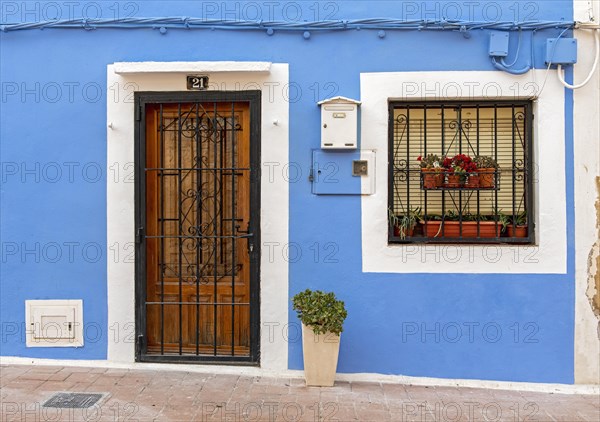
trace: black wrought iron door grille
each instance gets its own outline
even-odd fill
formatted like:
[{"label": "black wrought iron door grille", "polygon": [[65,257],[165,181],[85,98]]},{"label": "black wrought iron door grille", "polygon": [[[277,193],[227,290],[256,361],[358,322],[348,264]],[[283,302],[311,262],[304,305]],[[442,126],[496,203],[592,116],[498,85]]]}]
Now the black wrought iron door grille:
[{"label": "black wrought iron door grille", "polygon": [[[257,318],[256,299],[257,272],[254,242],[258,236],[256,223],[251,221],[257,210],[252,210],[251,203],[256,197],[256,175],[251,176],[252,160],[256,161],[257,153],[248,144],[256,134],[257,126],[246,121],[257,107],[256,95],[249,95],[249,101],[187,101],[145,102],[143,97],[137,98],[143,113],[148,114],[140,126],[140,157],[146,158],[138,170],[144,185],[140,192],[139,222],[144,221],[139,251],[138,273],[146,282],[139,282],[138,333],[138,359],[156,361],[199,360],[221,362],[258,362],[258,352]],[[156,119],[156,132],[143,132],[150,118]],[[152,152],[150,143],[141,146],[143,139],[154,139],[157,148]]]}]

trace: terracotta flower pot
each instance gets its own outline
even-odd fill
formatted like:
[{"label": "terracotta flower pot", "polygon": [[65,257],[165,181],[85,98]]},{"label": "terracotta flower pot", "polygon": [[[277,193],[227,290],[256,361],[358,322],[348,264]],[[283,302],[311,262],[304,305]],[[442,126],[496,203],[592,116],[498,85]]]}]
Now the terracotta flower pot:
[{"label": "terracotta flower pot", "polygon": [[528,233],[528,226],[526,225],[522,225],[514,227],[512,225],[508,225],[507,228],[507,233],[508,237],[512,237],[523,238],[527,237]]},{"label": "terracotta flower pot", "polygon": [[444,177],[442,173],[433,169],[422,169],[423,187],[425,189],[433,189],[438,188],[442,186]]},{"label": "terracotta flower pot", "polygon": [[447,177],[447,181],[445,186],[451,188],[455,188],[463,186],[463,179],[461,175],[459,174],[448,174]]},{"label": "terracotta flower pot", "polygon": [[496,169],[492,168],[484,168],[477,170],[480,180],[478,185],[482,188],[495,188],[495,179]]},{"label": "terracotta flower pot", "polygon": [[469,175],[467,182],[467,187],[470,188],[479,188],[480,184],[480,176],[478,175],[472,174],[474,175]]},{"label": "terracotta flower pot", "polygon": [[[461,237],[461,233],[460,222],[456,221],[447,221],[442,225],[442,221],[427,221],[425,228],[425,233],[426,237],[435,237],[439,238],[444,237],[449,237],[456,238]],[[492,238],[499,237],[503,226],[492,221],[479,222],[479,238]],[[462,221],[462,238],[477,238],[477,230],[478,222],[474,221]]]}]

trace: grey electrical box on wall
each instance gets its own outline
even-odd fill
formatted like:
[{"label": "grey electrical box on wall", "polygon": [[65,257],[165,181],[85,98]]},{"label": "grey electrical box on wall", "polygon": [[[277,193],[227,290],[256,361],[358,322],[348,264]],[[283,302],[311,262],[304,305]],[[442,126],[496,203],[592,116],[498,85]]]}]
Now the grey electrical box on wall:
[{"label": "grey electrical box on wall", "polygon": [[324,100],[318,103],[321,107],[321,149],[356,149],[358,146],[358,108],[361,102],[348,98],[339,96]]}]

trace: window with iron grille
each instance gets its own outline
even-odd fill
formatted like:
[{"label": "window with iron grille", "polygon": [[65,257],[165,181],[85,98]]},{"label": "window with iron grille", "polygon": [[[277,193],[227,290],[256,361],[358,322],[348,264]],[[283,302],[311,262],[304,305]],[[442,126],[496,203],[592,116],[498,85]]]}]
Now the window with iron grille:
[{"label": "window with iron grille", "polygon": [[511,102],[429,102],[423,103],[389,102],[389,178],[388,207],[389,230],[388,239],[390,243],[505,243],[530,244],[534,242],[532,131],[532,103],[525,101]]}]

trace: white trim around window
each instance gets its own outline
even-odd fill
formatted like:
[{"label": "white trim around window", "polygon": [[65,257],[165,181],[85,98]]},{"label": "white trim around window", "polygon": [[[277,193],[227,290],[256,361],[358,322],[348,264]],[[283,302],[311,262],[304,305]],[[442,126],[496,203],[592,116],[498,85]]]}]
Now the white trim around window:
[{"label": "white trim around window", "polygon": [[[494,71],[450,72],[394,72],[361,74],[361,149],[376,150],[376,194],[362,196],[361,204],[362,248],[362,272],[391,273],[494,273],[565,274],[567,265],[565,143],[565,105],[564,90],[554,75],[549,75],[541,95],[537,95],[536,89],[543,83],[547,71],[539,69],[520,76]],[[474,245],[388,244],[387,196],[388,192],[388,100],[412,101],[471,100],[507,100],[528,99],[534,97],[534,182],[536,237],[536,246],[500,245]]]}]

